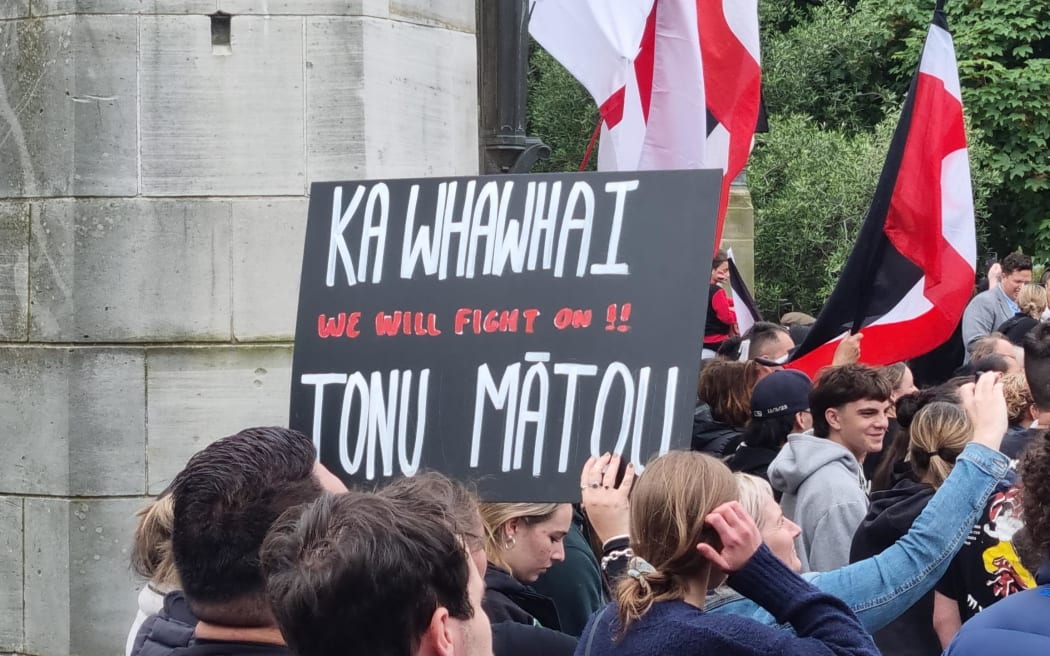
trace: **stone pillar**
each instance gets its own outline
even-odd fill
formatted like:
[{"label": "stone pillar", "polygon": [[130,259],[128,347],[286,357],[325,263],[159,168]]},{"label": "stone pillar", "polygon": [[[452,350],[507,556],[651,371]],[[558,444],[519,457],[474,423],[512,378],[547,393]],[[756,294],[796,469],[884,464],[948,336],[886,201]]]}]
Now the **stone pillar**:
[{"label": "stone pillar", "polygon": [[[313,180],[477,174],[475,3],[471,0],[3,0],[0,4],[0,426],[0,653],[95,656],[120,654],[136,607],[137,583],[127,567],[135,511],[148,496],[160,492],[193,452],[217,438],[253,424],[286,424],[293,329],[309,188]],[[217,10],[231,15],[228,33],[211,17]]]},{"label": "stone pillar", "polygon": [[731,187],[729,204],[723,230],[722,245],[724,249],[733,248],[734,259],[743,279],[754,295],[754,211],[750,193],[744,181],[739,184],[735,183]]}]

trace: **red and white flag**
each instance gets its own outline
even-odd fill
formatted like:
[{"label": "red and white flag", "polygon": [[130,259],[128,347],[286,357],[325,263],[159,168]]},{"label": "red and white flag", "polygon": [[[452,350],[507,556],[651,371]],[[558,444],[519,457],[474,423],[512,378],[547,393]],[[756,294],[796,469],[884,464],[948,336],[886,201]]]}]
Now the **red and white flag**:
[{"label": "red and white flag", "polygon": [[849,333],[863,332],[860,361],[875,365],[889,364],[919,356],[940,345],[952,335],[970,298],[974,279],[976,248],[973,199],[960,88],[953,42],[939,1],[920,60],[870,208],[838,282],[807,337],[788,366],[814,376],[820,367],[830,364],[836,344]]},{"label": "red and white flag", "polygon": [[653,170],[713,168],[723,169],[723,183],[715,245],[718,250],[731,182],[746,166],[760,108],[760,79],[757,0],[533,0],[529,33],[586,87],[598,105],[602,123],[598,170]]}]

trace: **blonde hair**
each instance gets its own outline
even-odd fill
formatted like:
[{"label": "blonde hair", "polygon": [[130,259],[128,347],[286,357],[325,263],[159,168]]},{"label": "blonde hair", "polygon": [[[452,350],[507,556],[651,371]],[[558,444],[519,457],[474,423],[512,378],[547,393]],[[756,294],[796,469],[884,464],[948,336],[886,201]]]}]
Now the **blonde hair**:
[{"label": "blonde hair", "polygon": [[919,480],[930,485],[935,489],[939,488],[954,467],[956,458],[973,437],[973,426],[965,411],[958,405],[945,402],[933,402],[920,409],[914,417],[909,429],[910,440],[909,447],[909,457],[916,475]]},{"label": "blonde hair", "polygon": [[503,528],[510,520],[519,519],[528,524],[537,524],[550,519],[563,504],[557,503],[499,503],[488,502],[478,504],[486,532],[485,550],[488,561],[508,571],[510,568],[503,556],[503,551],[511,545]]},{"label": "blonde hair", "polygon": [[134,572],[141,577],[148,580],[158,591],[164,592],[181,588],[172,552],[173,501],[171,494],[164,494],[137,511],[138,524],[135,531],[131,560],[131,565]]},{"label": "blonde hair", "polygon": [[1021,288],[1018,295],[1017,303],[1020,311],[1033,318],[1039,320],[1042,314],[1046,310],[1048,303],[1046,290],[1042,285],[1031,283],[1026,283]]},{"label": "blonde hair", "polygon": [[632,488],[630,517],[631,547],[635,555],[649,563],[656,571],[624,577],[616,591],[621,631],[626,632],[630,624],[641,617],[657,602],[684,598],[689,580],[709,578],[711,564],[695,548],[700,541],[719,546],[717,533],[705,525],[705,518],[718,506],[739,497],[737,480],[725,465],[715,458],[696,452],[674,451],[652,460]]},{"label": "blonde hair", "polygon": [[1006,374],[1002,378],[1004,396],[1006,401],[1008,416],[1008,420],[1011,425],[1020,424],[1026,419],[1031,420],[1030,409],[1035,403],[1025,377],[1022,373]]},{"label": "blonde hair", "polygon": [[737,471],[735,475],[738,488],[740,505],[754,521],[759,530],[763,530],[765,523],[765,516],[764,509],[767,502],[774,499],[773,491],[768,481],[756,476]]}]

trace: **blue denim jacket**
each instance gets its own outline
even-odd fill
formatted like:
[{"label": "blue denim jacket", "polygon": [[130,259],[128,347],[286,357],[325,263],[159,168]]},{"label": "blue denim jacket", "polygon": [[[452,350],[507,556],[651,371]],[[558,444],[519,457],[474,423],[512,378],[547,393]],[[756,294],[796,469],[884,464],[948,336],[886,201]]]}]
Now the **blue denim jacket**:
[{"label": "blue denim jacket", "polygon": [[[895,619],[935,586],[971,531],[990,494],[1009,472],[1010,462],[1007,456],[979,444],[968,444],[960,455],[952,472],[916,520],[908,533],[881,554],[829,572],[807,573],[802,576],[819,589],[837,596],[848,604],[868,632],[873,633]],[[708,596],[704,611],[746,616],[766,624],[777,624],[773,616],[752,601],[730,590],[721,589]]]}]

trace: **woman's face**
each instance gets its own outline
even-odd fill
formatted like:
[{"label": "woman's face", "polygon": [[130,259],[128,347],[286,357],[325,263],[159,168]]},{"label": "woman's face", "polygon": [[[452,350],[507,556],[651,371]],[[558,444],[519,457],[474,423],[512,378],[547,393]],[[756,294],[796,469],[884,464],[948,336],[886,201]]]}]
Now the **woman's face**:
[{"label": "woman's face", "polygon": [[712,269],[711,273],[710,284],[721,284],[729,278],[729,266],[728,262],[724,262],[716,268]]},{"label": "woman's face", "polygon": [[891,397],[891,401],[895,403],[897,399],[902,397],[919,391],[914,382],[914,378],[910,368],[906,367],[900,382],[897,387],[893,391]]},{"label": "woman's face", "polygon": [[513,543],[506,547],[503,553],[504,560],[510,568],[513,577],[523,583],[533,583],[556,562],[562,562],[565,558],[563,541],[571,525],[572,515],[571,505],[563,503],[551,517],[542,522],[530,524],[521,519],[510,520],[504,527],[508,538],[513,538]]},{"label": "woman's face", "polygon": [[766,496],[762,511],[763,515],[760,532],[764,541],[775,555],[794,572],[801,572],[802,566],[796,550],[795,539],[801,532],[800,527],[785,517],[780,507],[771,496]]}]

